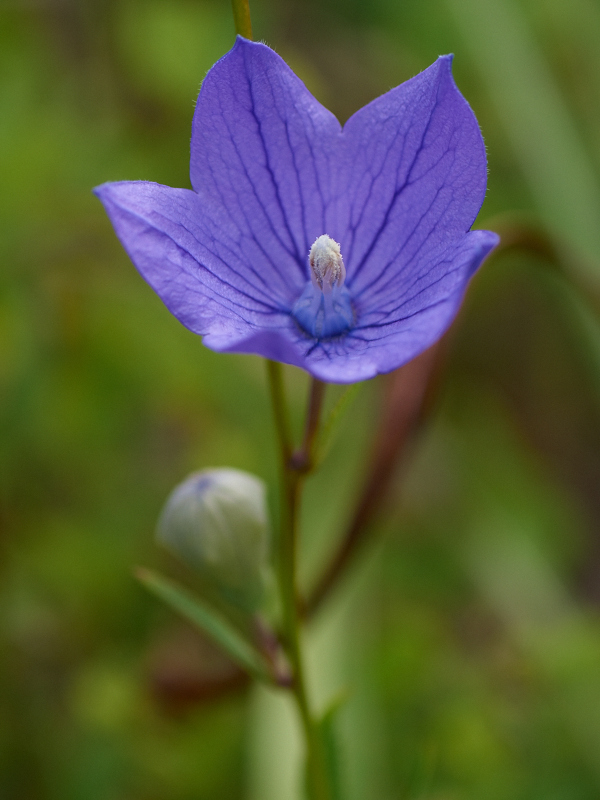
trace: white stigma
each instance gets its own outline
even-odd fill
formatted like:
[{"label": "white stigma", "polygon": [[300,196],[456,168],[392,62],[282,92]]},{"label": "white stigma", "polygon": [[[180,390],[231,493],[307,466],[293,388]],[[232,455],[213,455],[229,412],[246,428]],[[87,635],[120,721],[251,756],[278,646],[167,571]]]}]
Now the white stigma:
[{"label": "white stigma", "polygon": [[309,260],[313,285],[324,292],[330,292],[335,286],[340,287],[344,284],[346,273],[339,244],[327,235],[323,234],[317,238],[310,249]]}]

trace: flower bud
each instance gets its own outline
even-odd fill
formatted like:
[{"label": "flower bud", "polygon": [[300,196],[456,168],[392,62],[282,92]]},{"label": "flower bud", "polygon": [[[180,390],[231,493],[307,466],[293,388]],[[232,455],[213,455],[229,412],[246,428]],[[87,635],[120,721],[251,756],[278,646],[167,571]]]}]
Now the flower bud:
[{"label": "flower bud", "polygon": [[216,468],[193,473],[171,493],[158,522],[157,539],[217,589],[224,598],[248,611],[257,609],[264,597],[268,571],[269,539],[266,503],[266,488],[264,482],[255,476],[239,470],[227,468]]}]

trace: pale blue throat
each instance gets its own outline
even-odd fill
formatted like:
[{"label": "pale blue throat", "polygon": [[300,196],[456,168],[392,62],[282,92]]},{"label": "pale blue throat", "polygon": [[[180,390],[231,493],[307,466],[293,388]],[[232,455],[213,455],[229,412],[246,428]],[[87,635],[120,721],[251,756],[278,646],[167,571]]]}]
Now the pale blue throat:
[{"label": "pale blue throat", "polygon": [[344,285],[346,273],[339,244],[325,234],[318,237],[312,245],[309,256],[311,279],[292,308],[292,314],[299,326],[312,337],[319,339],[326,339],[339,336],[349,330],[354,324],[354,314],[348,289]]}]

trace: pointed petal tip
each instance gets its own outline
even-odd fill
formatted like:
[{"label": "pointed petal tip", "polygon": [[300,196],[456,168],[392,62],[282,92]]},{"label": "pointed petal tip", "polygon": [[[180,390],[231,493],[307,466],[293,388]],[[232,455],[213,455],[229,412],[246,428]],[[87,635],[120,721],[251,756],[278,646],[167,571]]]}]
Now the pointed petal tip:
[{"label": "pointed petal tip", "polygon": [[236,34],[235,40],[233,46],[229,52],[229,53],[234,52],[239,49],[253,42],[240,34]]},{"label": "pointed petal tip", "polygon": [[110,206],[113,206],[116,202],[118,205],[118,201],[115,195],[115,188],[126,182],[106,182],[93,188],[92,193],[98,198],[108,212]]},{"label": "pointed petal tip", "polygon": [[438,57],[434,63],[434,65],[438,67],[441,73],[447,75],[456,86],[454,79],[453,72],[452,68],[453,68],[454,55],[452,52],[451,54],[441,55]]},{"label": "pointed petal tip", "polygon": [[96,186],[92,189],[92,193],[96,196],[101,200],[113,194],[115,187],[119,187],[125,183],[128,183],[128,181],[108,181]]},{"label": "pointed petal tip", "polygon": [[471,264],[471,268],[468,272],[469,279],[479,268],[493,250],[497,247],[500,242],[500,237],[497,233],[487,230],[476,229],[471,231],[467,234],[475,246],[474,253]]},{"label": "pointed petal tip", "polygon": [[255,41],[245,37],[240,34],[236,34],[235,41],[232,48],[221,57],[223,58],[239,50],[253,51],[272,50],[264,41]]},{"label": "pointed petal tip", "polygon": [[478,253],[482,261],[493,249],[497,247],[500,242],[500,236],[493,231],[482,229],[471,229],[466,235],[472,244],[476,253]]},{"label": "pointed petal tip", "polygon": [[113,182],[105,182],[101,184],[92,188],[92,194],[96,196],[105,207],[107,202],[110,202],[111,198],[111,191],[114,184]]},{"label": "pointed petal tip", "polygon": [[487,230],[478,230],[472,232],[476,232],[481,234],[481,246],[485,248],[488,253],[493,249],[498,246],[501,240],[500,236],[496,232]]},{"label": "pointed petal tip", "polygon": [[452,68],[454,57],[454,53],[439,55],[433,63],[423,71],[427,72],[429,70],[438,71],[441,73],[452,75]]},{"label": "pointed petal tip", "polygon": [[259,44],[246,38],[240,34],[236,34],[235,40],[233,46],[216,61],[209,70],[205,78],[203,83],[205,82],[207,77],[220,65],[227,62],[234,55],[239,52],[241,54],[244,50],[253,49]]},{"label": "pointed petal tip", "polygon": [[278,53],[264,41],[256,41],[245,37],[240,34],[236,34],[236,39],[231,49],[221,57],[220,61],[239,51],[245,51],[249,53],[258,54],[257,57],[263,56],[269,54],[275,56],[284,63]]}]

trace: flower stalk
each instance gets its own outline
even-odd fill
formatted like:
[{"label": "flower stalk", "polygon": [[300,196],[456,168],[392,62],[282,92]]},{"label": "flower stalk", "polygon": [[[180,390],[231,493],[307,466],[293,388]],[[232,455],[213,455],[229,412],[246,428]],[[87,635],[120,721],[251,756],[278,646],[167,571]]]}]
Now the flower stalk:
[{"label": "flower stalk", "polygon": [[388,491],[395,469],[427,414],[428,399],[436,380],[441,347],[438,343],[387,377],[384,386],[384,400],[371,454],[363,485],[345,534],[329,562],[303,604],[302,613],[308,618],[317,612],[336,586],[359,550],[365,545]]},{"label": "flower stalk", "polygon": [[248,0],[232,0],[232,5],[234,21],[236,33],[250,40],[253,38],[250,12]]},{"label": "flower stalk", "polygon": [[312,467],[315,442],[318,434],[321,410],[326,385],[317,379],[312,380],[303,439],[300,449],[292,453],[281,364],[267,360],[267,368],[280,454],[280,478],[281,496],[278,577],[282,609],[282,639],[293,673],[291,688],[298,707],[306,740],[308,789],[311,800],[332,800],[332,791],[323,744],[317,723],[311,711],[307,691],[300,637],[300,620],[297,585],[298,516],[304,479]]},{"label": "flower stalk", "polygon": [[307,475],[315,469],[315,454],[318,437],[322,406],[325,394],[326,384],[314,377],[311,382],[305,429],[301,447],[292,453],[290,467],[300,473]]}]

